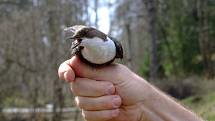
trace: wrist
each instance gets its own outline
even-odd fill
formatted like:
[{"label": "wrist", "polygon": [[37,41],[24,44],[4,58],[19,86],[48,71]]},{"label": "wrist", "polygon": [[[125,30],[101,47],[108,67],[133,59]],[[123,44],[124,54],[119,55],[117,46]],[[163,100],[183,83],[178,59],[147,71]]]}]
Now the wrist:
[{"label": "wrist", "polygon": [[152,85],[147,82],[148,81],[143,80],[145,89],[144,88],[145,93],[141,92],[141,93],[145,94],[142,97],[143,100],[142,101],[140,106],[141,114],[140,121],[145,121],[146,119],[150,121],[156,121],[160,120],[171,121],[179,120],[177,121],[204,121],[192,112],[188,110],[175,100],[164,93]]},{"label": "wrist", "polygon": [[141,102],[149,101],[153,100],[154,96],[156,95],[156,91],[154,87],[148,82],[144,79],[134,73],[134,78],[135,82],[134,80],[135,83],[134,83],[136,86],[138,97],[139,97]]},{"label": "wrist", "polygon": [[138,94],[139,98],[137,102],[138,107],[140,115],[139,116],[139,121],[154,121],[165,120],[161,116],[157,114],[156,106],[154,101],[156,100],[156,104],[159,104],[159,96],[157,92],[157,89],[148,82],[142,78],[135,74],[134,78],[135,78],[137,84],[136,85],[136,89],[138,90]]}]

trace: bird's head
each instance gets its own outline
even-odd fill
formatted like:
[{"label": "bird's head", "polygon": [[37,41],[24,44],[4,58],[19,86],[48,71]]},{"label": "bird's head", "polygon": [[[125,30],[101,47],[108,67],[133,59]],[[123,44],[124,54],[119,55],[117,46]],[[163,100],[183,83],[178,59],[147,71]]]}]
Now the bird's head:
[{"label": "bird's head", "polygon": [[90,40],[94,41],[93,40],[92,38],[97,37],[103,40],[104,41],[106,41],[107,37],[107,35],[100,31],[99,31],[96,29],[95,28],[81,25],[78,25],[74,26],[67,28],[64,30],[66,39],[72,40],[72,46],[71,48],[73,49],[79,46],[84,38],[86,40]]}]

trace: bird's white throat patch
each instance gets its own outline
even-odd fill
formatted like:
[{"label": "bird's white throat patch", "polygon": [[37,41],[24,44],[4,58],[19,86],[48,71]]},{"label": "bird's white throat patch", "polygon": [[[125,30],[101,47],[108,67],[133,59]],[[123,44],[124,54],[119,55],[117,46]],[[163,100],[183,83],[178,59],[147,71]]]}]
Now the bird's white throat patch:
[{"label": "bird's white throat patch", "polygon": [[95,37],[93,38],[83,38],[82,42],[81,42],[80,46],[84,46],[84,48],[81,52],[84,58],[90,62],[96,64],[103,64],[110,61],[111,60],[115,58],[116,52],[116,48],[114,43],[111,39],[107,37],[107,41],[102,40],[101,38]]}]

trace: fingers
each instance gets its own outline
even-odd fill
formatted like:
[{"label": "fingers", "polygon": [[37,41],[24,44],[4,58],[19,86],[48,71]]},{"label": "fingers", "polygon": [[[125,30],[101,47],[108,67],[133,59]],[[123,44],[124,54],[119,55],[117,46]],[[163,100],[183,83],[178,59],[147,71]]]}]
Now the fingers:
[{"label": "fingers", "polygon": [[103,96],[95,98],[89,97],[79,97],[79,96],[75,98],[76,103],[81,109],[90,111],[103,110],[114,109],[119,108],[122,102],[120,97],[117,95],[106,95],[108,96]]},{"label": "fingers", "polygon": [[91,79],[107,81],[113,81],[111,82],[116,83],[116,81],[122,80],[123,77],[124,79],[124,75],[128,75],[129,69],[126,67],[120,64],[112,64],[108,66],[98,68],[93,68],[81,62],[78,58],[74,56],[72,59],[68,60],[70,66],[74,69],[75,73],[76,74],[81,77],[86,77]]},{"label": "fingers", "polygon": [[74,80],[75,76],[75,74],[72,68],[70,67],[69,62],[68,60],[66,61],[60,65],[59,69],[58,70],[58,74],[60,79],[65,80],[68,82],[70,82]]},{"label": "fingers", "polygon": [[95,111],[90,111],[82,110],[82,114],[84,118],[88,121],[106,121],[114,118],[118,116],[120,111],[118,110],[120,109],[112,109],[114,110],[109,110]]},{"label": "fingers", "polygon": [[96,97],[106,95],[110,95],[115,93],[115,89],[114,85],[110,82],[104,81],[98,81],[85,78],[76,78],[75,81],[74,80],[71,84],[72,93],[73,91],[74,95],[79,96]]}]

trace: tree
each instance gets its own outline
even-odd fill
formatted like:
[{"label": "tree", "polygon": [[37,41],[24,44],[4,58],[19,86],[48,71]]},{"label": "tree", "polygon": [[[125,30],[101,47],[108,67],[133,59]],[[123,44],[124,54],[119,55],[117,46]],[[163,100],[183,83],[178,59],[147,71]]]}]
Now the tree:
[{"label": "tree", "polygon": [[99,1],[98,0],[94,0],[94,5],[95,19],[95,23],[94,23],[96,28],[98,28],[98,7]]},{"label": "tree", "polygon": [[209,5],[209,1],[207,0],[196,0],[197,15],[198,19],[198,27],[199,25],[198,31],[199,35],[198,37],[200,49],[203,63],[204,69],[204,73],[209,77],[213,77],[214,75],[213,64],[211,59],[212,57],[211,44],[212,44],[210,39],[211,39],[209,32],[210,27],[209,26],[209,8],[208,10]]},{"label": "tree", "polygon": [[[55,120],[61,121],[61,114],[56,109],[62,108],[64,105],[64,96],[71,96],[68,90],[65,91],[66,86],[62,86],[63,82],[58,79],[57,70],[60,63],[70,57],[69,47],[70,49],[70,42],[64,40],[62,35],[63,27],[75,24],[81,24],[85,23],[82,5],[85,0],[75,1],[70,0],[66,1],[38,0],[21,0],[21,2],[26,1],[28,2],[26,4],[22,3],[23,7],[16,7],[21,5],[18,0],[15,5],[7,4],[0,4],[1,17],[0,22],[0,64],[2,65],[0,68],[0,80],[1,85],[0,87],[1,107],[5,107],[5,104],[16,106],[23,106],[36,108],[47,105],[45,103],[54,103],[55,112],[53,116]],[[28,120],[37,120],[38,114],[33,113],[31,118]],[[22,103],[15,103],[17,102],[24,102]]]},{"label": "tree", "polygon": [[157,53],[158,49],[158,41],[157,24],[157,0],[144,0],[144,1],[146,8],[148,18],[149,28],[149,32],[151,36],[151,56],[150,61],[151,59],[150,64],[150,80],[153,80],[157,78],[158,74],[158,51]]}]

